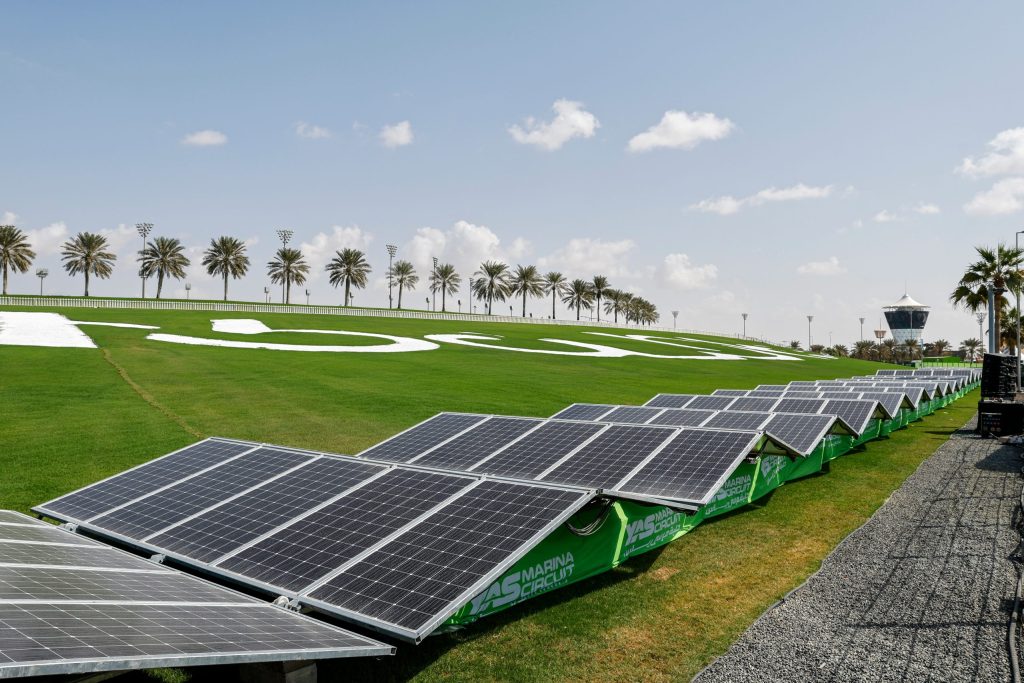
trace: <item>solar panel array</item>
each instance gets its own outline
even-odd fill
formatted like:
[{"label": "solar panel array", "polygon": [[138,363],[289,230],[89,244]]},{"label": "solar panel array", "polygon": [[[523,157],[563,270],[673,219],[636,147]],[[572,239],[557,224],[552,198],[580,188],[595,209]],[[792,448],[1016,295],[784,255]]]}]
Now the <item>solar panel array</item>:
[{"label": "solar panel array", "polygon": [[8,510],[0,514],[0,678],[100,672],[143,667],[182,666],[391,654],[394,648],[378,642],[175,571]]}]

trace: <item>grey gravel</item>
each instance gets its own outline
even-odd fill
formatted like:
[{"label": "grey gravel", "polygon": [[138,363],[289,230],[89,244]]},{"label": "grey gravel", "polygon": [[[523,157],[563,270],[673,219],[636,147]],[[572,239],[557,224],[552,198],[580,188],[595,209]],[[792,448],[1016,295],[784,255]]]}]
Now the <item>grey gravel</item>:
[{"label": "grey gravel", "polygon": [[968,427],[958,432],[919,467],[866,524],[849,536],[827,557],[818,573],[758,619],[731,648],[694,679],[698,683],[762,681],[1000,681],[1011,679],[1006,636],[1017,576],[1010,558],[1020,539],[1015,528],[1021,485],[1021,449],[976,437]]}]

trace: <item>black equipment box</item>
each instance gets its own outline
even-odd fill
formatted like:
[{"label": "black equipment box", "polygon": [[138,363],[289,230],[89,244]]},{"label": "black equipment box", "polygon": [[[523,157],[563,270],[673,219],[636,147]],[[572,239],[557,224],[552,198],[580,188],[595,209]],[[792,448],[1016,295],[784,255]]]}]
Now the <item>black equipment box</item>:
[{"label": "black equipment box", "polygon": [[981,395],[983,399],[1003,399],[1012,400],[1016,395],[1017,361],[1016,356],[989,353],[984,355],[981,383]]},{"label": "black equipment box", "polygon": [[981,436],[1001,436],[1016,435],[1024,433],[1024,402],[1009,402],[980,400],[978,410],[978,431]]}]

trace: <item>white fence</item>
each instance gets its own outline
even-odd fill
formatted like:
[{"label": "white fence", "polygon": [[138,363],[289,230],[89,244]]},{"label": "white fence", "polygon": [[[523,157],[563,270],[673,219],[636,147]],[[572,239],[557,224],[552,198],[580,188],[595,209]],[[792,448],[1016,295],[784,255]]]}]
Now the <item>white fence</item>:
[{"label": "white fence", "polygon": [[92,308],[96,309],[163,310],[320,315],[437,320],[547,325],[564,325],[647,331],[651,330],[725,337],[763,343],[770,343],[761,339],[730,333],[659,326],[641,326],[603,321],[541,318],[494,315],[408,310],[299,305],[141,299],[114,299],[32,296],[0,296],[0,306]]}]

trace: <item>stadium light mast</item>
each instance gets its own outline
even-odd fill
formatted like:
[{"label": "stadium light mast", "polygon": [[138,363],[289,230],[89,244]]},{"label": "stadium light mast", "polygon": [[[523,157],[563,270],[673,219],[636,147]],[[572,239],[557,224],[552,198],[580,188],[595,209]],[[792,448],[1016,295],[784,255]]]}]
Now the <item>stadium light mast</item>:
[{"label": "stadium light mast", "polygon": [[864,339],[863,331],[863,327],[865,320],[864,316],[859,318],[860,328],[860,340],[863,341]]},{"label": "stadium light mast", "polygon": [[[286,248],[294,233],[291,229],[279,229],[275,231],[277,236],[282,241],[282,250]],[[286,288],[288,277],[287,273],[282,273],[282,304],[285,304]]]},{"label": "stadium light mast", "polygon": [[[136,226],[137,232],[142,238],[142,249],[140,252],[140,262],[144,254],[144,252],[147,245],[147,239],[153,228],[153,223],[137,223]],[[140,275],[142,288],[141,293],[142,298],[145,299],[145,289],[146,277],[140,269]]]},{"label": "stadium light mast", "polygon": [[389,291],[389,309],[393,308],[393,297],[392,293],[393,283],[393,275],[392,271],[393,259],[396,256],[398,249],[397,245],[392,244],[385,245],[389,256],[389,265],[387,274]]},{"label": "stadium light mast", "polygon": [[807,315],[808,325],[808,352],[812,344],[811,325],[813,321],[814,317],[813,315]]},{"label": "stadium light mast", "polygon": [[45,268],[41,268],[36,271],[36,275],[40,280],[40,296],[44,295],[43,294],[43,280],[49,275],[49,271]]},{"label": "stadium light mast", "polygon": [[192,287],[190,283],[186,282],[185,285],[186,295],[186,299],[189,300],[190,298],[190,292]]},{"label": "stadium light mast", "polygon": [[307,306],[309,305],[310,295],[310,291],[311,290],[307,289],[305,291],[306,298],[306,302]]},{"label": "stadium light mast", "polygon": [[265,303],[269,304],[270,298],[270,288],[267,286],[264,287]]},{"label": "stadium light mast", "polygon": [[679,314],[679,310],[674,310],[672,311],[671,311],[673,318],[673,330],[675,330],[677,326],[677,319]]},{"label": "stadium light mast", "polygon": [[743,330],[742,335],[745,339],[746,335],[746,324],[748,317],[749,313],[741,313],[741,315],[743,322]]},{"label": "stadium light mast", "polygon": [[437,278],[438,257],[432,257],[433,267],[431,287],[432,299],[431,308],[432,312],[436,312],[436,300]]}]

